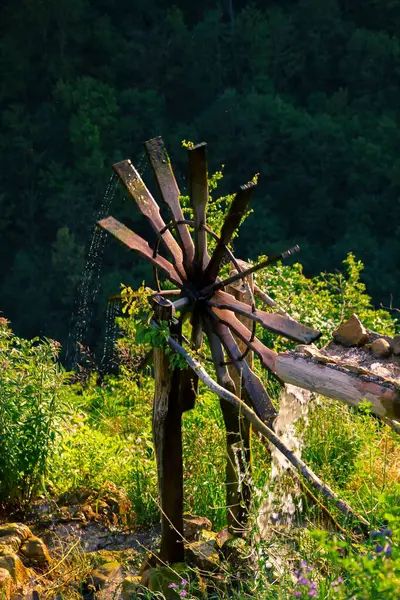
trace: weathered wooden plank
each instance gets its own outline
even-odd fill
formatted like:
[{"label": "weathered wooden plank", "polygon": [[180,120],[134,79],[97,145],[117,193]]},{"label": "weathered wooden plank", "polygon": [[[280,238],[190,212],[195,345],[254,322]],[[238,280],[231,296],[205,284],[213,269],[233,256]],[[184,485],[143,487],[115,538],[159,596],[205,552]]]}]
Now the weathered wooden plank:
[{"label": "weathered wooden plank", "polygon": [[256,182],[251,182],[242,186],[235,196],[233,200],[223,224],[218,242],[205,272],[205,280],[215,281],[218,275],[225,252],[225,248],[230,242],[234,233],[240,225],[242,219],[246,213],[251,196],[256,186]]},{"label": "weathered wooden plank", "polygon": [[207,143],[201,143],[188,150],[189,172],[189,193],[194,215],[194,220],[195,228],[194,232],[195,244],[195,267],[198,272],[203,272],[209,261],[209,256],[207,248],[207,234],[203,227],[206,225],[206,210],[209,197],[208,190],[208,182],[207,159],[206,153]]},{"label": "weathered wooden plank", "polygon": [[231,332],[227,326],[214,320],[213,325],[214,331],[220,339],[230,359],[240,375],[243,387],[245,389],[257,415],[267,424],[271,425],[276,415],[276,411],[269,396],[264,387],[261,381],[244,360],[241,360],[242,353],[234,339]]},{"label": "weathered wooden plank", "polygon": [[263,366],[275,374],[275,367],[276,353],[265,346],[264,346],[256,336],[252,342],[251,339],[251,333],[237,318],[231,311],[220,309],[213,307],[212,311],[219,320],[219,321],[225,325],[247,345],[252,350],[258,355]]},{"label": "weathered wooden plank", "polygon": [[380,416],[396,420],[400,419],[400,388],[371,373],[371,377],[354,372],[344,366],[333,363],[321,363],[316,359],[299,352],[288,352],[277,355],[275,363],[276,374],[281,380],[333,399],[339,400],[356,407],[364,401],[371,403],[371,411]]},{"label": "weathered wooden plank", "polygon": [[318,339],[322,334],[318,331],[278,314],[265,312],[257,309],[253,312],[250,306],[236,299],[231,295],[222,291],[218,291],[210,300],[210,304],[217,308],[230,310],[237,314],[242,315],[253,321],[257,322],[264,328],[272,332],[302,343],[308,344]]},{"label": "weathered wooden plank", "polygon": [[[161,137],[156,137],[144,143],[145,147],[150,164],[154,172],[155,176],[162,198],[169,208],[172,214],[175,223],[185,219],[180,204],[180,193],[165,145]],[[177,232],[183,252],[183,261],[186,272],[190,272],[193,266],[194,254],[194,244],[186,224],[181,224],[177,226]]]},{"label": "weathered wooden plank", "polygon": [[[157,204],[130,160],[125,160],[113,165],[114,170],[118,175],[137,205],[140,211],[149,221],[156,234],[165,228],[165,223],[160,214],[159,206]],[[183,257],[182,250],[170,231],[165,231],[162,236],[163,243],[170,253],[181,278],[186,280],[186,276],[183,264]]]},{"label": "weathered wooden plank", "polygon": [[179,287],[182,287],[182,281],[175,269],[174,266],[161,256],[153,257],[153,251],[147,242],[124,225],[114,218],[110,216],[97,222],[100,227],[110,233],[131,250],[135,250],[141,256],[166,272],[170,280]]},{"label": "weathered wooden plank", "polygon": [[[180,371],[176,368],[172,371],[165,349],[155,347],[153,351],[153,358],[155,386],[153,408],[153,439],[157,465],[158,481],[161,509],[161,538],[160,559],[167,563],[180,562],[184,560],[183,531],[183,469],[182,446],[182,413],[179,401]],[[159,321],[170,321],[172,317],[172,305],[159,297],[152,299],[155,311],[155,318]]]}]

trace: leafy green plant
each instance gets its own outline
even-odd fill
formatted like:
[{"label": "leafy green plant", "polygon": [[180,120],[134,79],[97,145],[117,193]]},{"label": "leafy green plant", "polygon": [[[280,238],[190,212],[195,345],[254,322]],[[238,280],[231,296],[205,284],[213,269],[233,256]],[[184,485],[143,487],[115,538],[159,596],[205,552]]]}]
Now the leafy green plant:
[{"label": "leafy green plant", "polygon": [[15,336],[10,329],[6,320],[1,317],[0,322],[0,502],[7,504],[20,504],[25,505],[30,501],[46,474],[49,460],[52,454],[64,411],[63,396],[63,385],[67,377],[57,361],[60,345],[51,340],[40,341],[36,338],[28,341]]}]

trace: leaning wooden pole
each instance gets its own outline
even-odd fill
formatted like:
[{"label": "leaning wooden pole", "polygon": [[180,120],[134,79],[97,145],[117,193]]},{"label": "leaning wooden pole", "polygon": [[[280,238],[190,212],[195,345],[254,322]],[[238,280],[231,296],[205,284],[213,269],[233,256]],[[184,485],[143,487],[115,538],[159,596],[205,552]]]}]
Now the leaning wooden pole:
[{"label": "leaning wooden pole", "polygon": [[[184,560],[183,534],[183,469],[182,446],[182,409],[180,401],[180,372],[178,368],[172,369],[164,347],[154,347],[153,355],[155,386],[153,409],[153,439],[157,465],[158,482],[161,511],[161,537],[160,560],[169,563],[180,562]],[[152,301],[154,309],[155,318],[158,322],[165,321],[171,324],[172,314],[172,304],[158,295]],[[180,334],[175,330],[174,334]]]}]

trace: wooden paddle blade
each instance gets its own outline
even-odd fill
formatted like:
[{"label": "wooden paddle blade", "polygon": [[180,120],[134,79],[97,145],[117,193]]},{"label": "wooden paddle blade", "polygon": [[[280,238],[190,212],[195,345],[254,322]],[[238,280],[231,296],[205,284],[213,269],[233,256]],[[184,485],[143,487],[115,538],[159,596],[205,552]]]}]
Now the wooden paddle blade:
[{"label": "wooden paddle blade", "polygon": [[259,323],[264,328],[272,332],[298,342],[308,344],[313,342],[320,337],[322,333],[279,314],[265,312],[257,309],[253,312],[250,306],[238,300],[226,292],[219,291],[210,299],[209,304],[214,307],[221,309],[227,309]]},{"label": "wooden paddle blade", "polygon": [[203,227],[206,223],[206,209],[208,201],[208,179],[206,149],[208,144],[201,143],[188,150],[189,172],[189,194],[194,214],[195,232],[194,230],[195,246],[195,266],[198,272],[203,272],[209,261],[209,257],[207,249],[207,241],[206,232]]},{"label": "wooden paddle blade", "polygon": [[205,329],[214,363],[217,380],[218,383],[233,393],[236,394],[235,384],[229,373],[229,371],[225,362],[225,357],[221,340],[216,334],[213,329],[214,325],[208,318],[205,322]]},{"label": "wooden paddle blade", "polygon": [[[149,221],[156,234],[165,228],[165,223],[160,214],[159,207],[150,193],[140,176],[140,175],[130,160],[126,160],[114,164],[113,168],[118,175],[137,205],[140,211]],[[162,240],[165,246],[173,257],[174,263],[181,277],[186,279],[183,263],[183,257],[181,248],[172,235],[170,231],[165,231],[162,236]]]},{"label": "wooden paddle blade", "polygon": [[259,378],[250,368],[245,360],[240,360],[242,354],[228,327],[224,324],[215,322],[213,325],[213,329],[221,341],[231,361],[241,377],[243,387],[247,393],[257,415],[267,424],[271,425],[277,413],[268,394]]},{"label": "wooden paddle blade", "polygon": [[[180,193],[171,165],[169,157],[161,137],[157,137],[145,142],[144,146],[151,166],[153,170],[162,198],[169,208],[172,214],[175,223],[184,220],[184,216],[180,204]],[[192,269],[194,257],[194,244],[186,224],[181,224],[177,226],[177,231],[183,252],[183,261],[187,272]]]},{"label": "wooden paddle blade", "polygon": [[233,313],[227,310],[218,309],[213,306],[212,311],[219,321],[228,327],[236,335],[252,350],[258,355],[261,361],[262,365],[270,371],[275,373],[275,369],[276,353],[265,346],[255,337],[253,341],[251,341],[251,333],[236,317]]},{"label": "wooden paddle blade", "polygon": [[215,281],[220,269],[225,252],[225,248],[230,242],[234,233],[239,226],[246,212],[252,194],[256,185],[255,181],[250,183],[243,185],[235,196],[223,224],[219,240],[205,272],[205,279],[211,281]]},{"label": "wooden paddle blade", "polygon": [[146,241],[114,218],[110,216],[97,222],[100,227],[110,233],[131,250],[135,250],[141,256],[166,272],[169,279],[179,287],[182,287],[182,281],[174,266],[161,256],[153,257],[153,251]]}]

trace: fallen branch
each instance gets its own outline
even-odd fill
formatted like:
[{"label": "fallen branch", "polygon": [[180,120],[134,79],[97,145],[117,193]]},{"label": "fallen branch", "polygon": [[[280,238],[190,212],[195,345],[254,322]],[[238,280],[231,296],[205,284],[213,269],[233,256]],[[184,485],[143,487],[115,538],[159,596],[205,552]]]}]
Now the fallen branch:
[{"label": "fallen branch", "polygon": [[[343,500],[342,501],[332,489],[318,478],[301,459],[294,455],[281,440],[255,413],[249,406],[234,394],[215,382],[198,361],[194,358],[177,342],[172,337],[168,337],[167,341],[172,348],[179,354],[184,357],[189,366],[195,371],[200,379],[206,384],[208,388],[219,396],[237,407],[247,418],[251,423],[256,431],[268,439],[304,477],[308,481],[320,492],[326,497],[333,501],[339,510],[346,515],[354,518],[360,522],[364,527],[369,527],[369,523],[360,515],[354,512],[352,508]],[[152,320],[151,323],[154,327],[158,327],[157,323]]]}]

